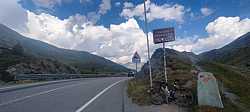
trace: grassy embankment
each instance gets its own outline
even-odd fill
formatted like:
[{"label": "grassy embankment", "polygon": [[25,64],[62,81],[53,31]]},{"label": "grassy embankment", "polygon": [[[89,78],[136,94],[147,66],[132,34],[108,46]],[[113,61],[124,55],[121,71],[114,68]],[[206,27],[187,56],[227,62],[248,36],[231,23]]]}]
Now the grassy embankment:
[{"label": "grassy embankment", "polygon": [[[195,95],[196,97],[196,79],[193,73],[191,73],[191,70],[195,69],[194,68],[192,65],[192,64],[175,59],[171,58],[168,63],[167,67],[168,75],[168,81],[170,84],[176,79],[181,80],[179,81],[185,83],[188,81],[192,81],[192,86],[190,87]],[[141,105],[150,105],[151,98],[149,92],[148,94],[149,86],[149,81],[147,75],[143,78],[139,79],[137,78],[129,81],[127,91],[129,96],[132,100],[135,103]],[[158,70],[153,70],[153,81],[160,80],[164,80],[163,69],[160,65],[159,67],[163,70],[157,71]]]},{"label": "grassy embankment", "polygon": [[212,72],[218,80],[222,82],[224,87],[228,89],[228,91],[233,93],[239,96],[239,100],[236,102],[239,102],[238,106],[234,105],[229,99],[225,99],[225,97],[223,97],[224,109],[223,111],[226,112],[239,112],[243,111],[239,108],[241,107],[250,108],[250,79],[249,77],[250,75],[245,73],[243,74],[230,66],[212,62],[202,62],[198,64],[203,67],[206,71]]}]

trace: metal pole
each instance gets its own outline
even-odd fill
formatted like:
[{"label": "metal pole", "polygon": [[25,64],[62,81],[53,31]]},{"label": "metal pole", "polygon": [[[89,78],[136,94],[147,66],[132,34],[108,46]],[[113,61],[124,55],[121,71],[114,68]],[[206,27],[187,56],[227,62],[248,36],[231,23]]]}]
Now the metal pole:
[{"label": "metal pole", "polygon": [[147,43],[148,55],[148,65],[149,69],[150,83],[150,87],[152,87],[152,74],[151,71],[152,73],[151,68],[150,54],[149,46],[149,42],[148,31],[147,15],[146,12],[147,14],[146,9],[146,5],[145,1],[147,0],[144,0],[144,9],[145,23],[145,31],[147,39]]},{"label": "metal pole", "polygon": [[136,74],[137,72],[137,61],[136,63]]},{"label": "metal pole", "polygon": [[163,42],[163,46],[164,60],[164,74],[166,82],[167,84],[167,76],[166,63],[166,59],[165,46],[165,42]]}]

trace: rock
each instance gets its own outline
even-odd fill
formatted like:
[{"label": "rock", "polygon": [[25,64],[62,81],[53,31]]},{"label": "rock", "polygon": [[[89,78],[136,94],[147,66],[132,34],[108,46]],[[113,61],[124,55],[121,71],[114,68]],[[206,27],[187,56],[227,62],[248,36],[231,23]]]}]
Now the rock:
[{"label": "rock", "polygon": [[37,60],[31,59],[33,60],[25,63],[26,62],[24,62],[8,67],[7,72],[14,75],[19,74],[61,74],[65,73],[70,74],[74,74],[81,73],[78,70],[70,66],[57,62],[58,61],[43,59],[45,60]]}]

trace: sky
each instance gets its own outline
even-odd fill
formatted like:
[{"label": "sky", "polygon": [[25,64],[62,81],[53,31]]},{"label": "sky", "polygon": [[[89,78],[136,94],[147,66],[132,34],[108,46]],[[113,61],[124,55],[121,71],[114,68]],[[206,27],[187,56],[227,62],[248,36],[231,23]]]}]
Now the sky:
[{"label": "sky", "polygon": [[[86,51],[106,58],[118,63],[131,67],[131,59],[136,50],[142,58],[142,62],[146,62],[147,53],[145,25],[143,11],[143,0],[0,0],[0,23],[5,25],[27,37],[49,43],[58,47],[63,48],[82,51]],[[153,44],[153,36],[152,31],[155,29],[170,27],[174,27],[176,32],[176,41],[167,43],[167,47],[175,50],[193,52],[197,54],[222,47],[236,39],[240,36],[250,31],[250,0],[148,0],[146,1],[150,46],[151,55],[155,49],[162,47],[162,44]]]}]

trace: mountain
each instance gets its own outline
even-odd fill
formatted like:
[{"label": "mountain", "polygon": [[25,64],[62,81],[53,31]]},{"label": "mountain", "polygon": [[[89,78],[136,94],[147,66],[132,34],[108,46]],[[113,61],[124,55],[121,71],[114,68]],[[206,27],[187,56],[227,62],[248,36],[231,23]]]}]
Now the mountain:
[{"label": "mountain", "polygon": [[[168,77],[168,81],[172,82],[173,80],[177,79],[184,84],[188,83],[186,82],[191,82],[191,84],[195,83],[195,80],[192,78],[194,77],[192,71],[192,70],[196,70],[195,69],[192,63],[192,62],[188,56],[189,55],[193,55],[195,54],[184,52],[179,52],[175,50],[166,48],[166,65]],[[164,78],[163,53],[163,49],[161,48],[157,49],[156,49],[151,57],[152,76],[154,81],[158,80],[162,80],[166,79]],[[149,73],[148,66],[147,62],[146,64],[143,65],[141,71],[139,72],[137,77],[140,78],[147,78]],[[193,85],[188,85],[191,86]]]},{"label": "mountain", "polygon": [[121,65],[115,63],[102,57],[91,54],[87,52],[81,51],[77,51],[59,48],[41,41],[28,38],[23,36],[16,32],[1,24],[0,25],[0,48],[13,49],[16,45],[20,45],[23,49],[23,53],[27,56],[31,56],[40,59],[47,59],[54,60],[61,63],[73,66],[80,70],[83,73],[98,73],[100,72],[105,73],[122,72],[130,70]]},{"label": "mountain", "polygon": [[11,48],[6,48],[0,47],[0,80],[7,82],[13,80],[15,75],[18,74],[78,74],[80,73],[77,69],[73,67],[59,62],[55,60],[40,58],[36,58],[32,56],[28,56],[24,54],[22,46],[21,47],[18,43],[17,45],[10,49]]},{"label": "mountain", "polygon": [[213,50],[201,54],[198,56],[202,58],[200,59],[210,60],[218,62],[225,64],[227,64],[239,67],[240,68],[245,68],[250,69],[250,32],[243,35],[234,41],[223,47],[222,48]]}]

